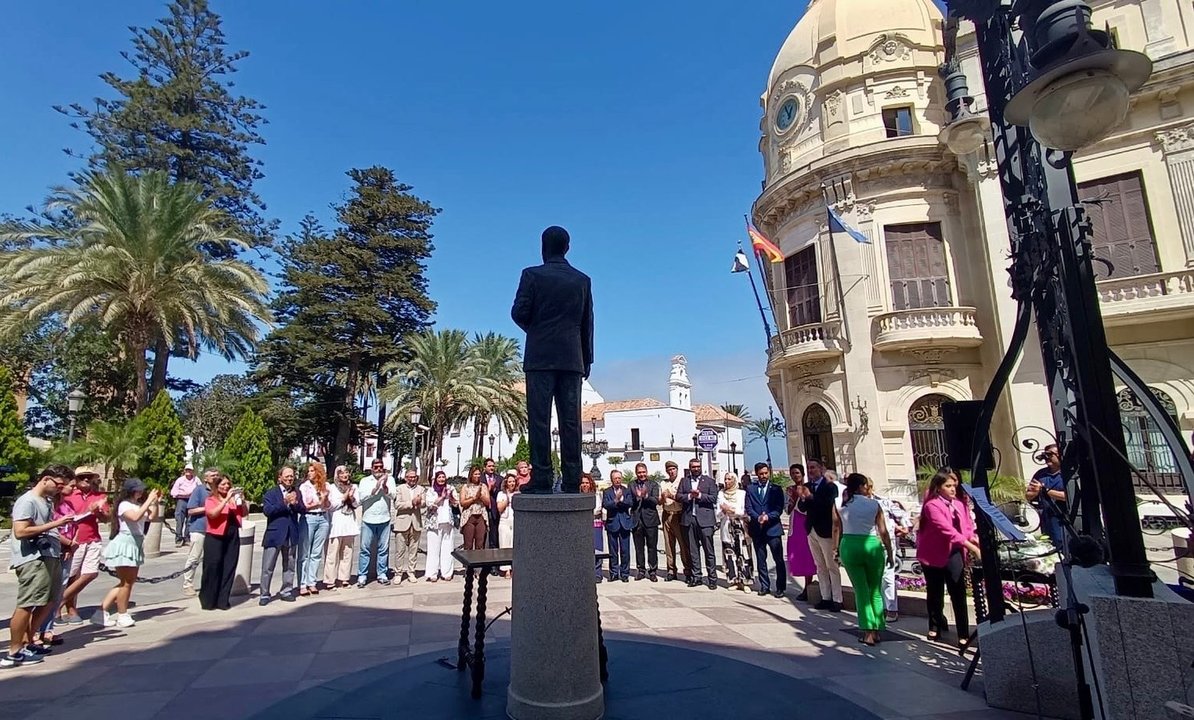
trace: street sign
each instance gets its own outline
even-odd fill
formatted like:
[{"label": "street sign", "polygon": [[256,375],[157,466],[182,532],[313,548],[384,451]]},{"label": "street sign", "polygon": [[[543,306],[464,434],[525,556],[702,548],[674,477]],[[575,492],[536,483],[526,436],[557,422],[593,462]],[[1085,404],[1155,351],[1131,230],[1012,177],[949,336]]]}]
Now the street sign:
[{"label": "street sign", "polygon": [[711,429],[707,428],[701,430],[698,435],[697,444],[703,450],[708,451],[712,451],[716,449],[718,442],[718,437],[716,432]]}]

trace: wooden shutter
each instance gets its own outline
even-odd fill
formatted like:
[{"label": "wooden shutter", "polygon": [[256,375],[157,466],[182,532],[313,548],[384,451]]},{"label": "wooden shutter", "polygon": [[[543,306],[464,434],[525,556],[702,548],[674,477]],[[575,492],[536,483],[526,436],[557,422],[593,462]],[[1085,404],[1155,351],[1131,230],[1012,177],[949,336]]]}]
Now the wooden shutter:
[{"label": "wooden shutter", "polygon": [[895,310],[936,307],[947,307],[952,305],[942,232],[939,222],[884,226],[884,239],[888,260],[893,306]]},{"label": "wooden shutter", "polygon": [[805,325],[820,323],[822,320],[815,248],[811,246],[785,259],[785,282],[787,290],[789,317],[789,327],[793,328]]},{"label": "wooden shutter", "polygon": [[1079,196],[1092,223],[1092,244],[1095,256],[1109,261],[1114,266],[1109,270],[1105,264],[1096,262],[1094,268],[1096,276],[1102,279],[1134,276],[1159,272],[1155,243],[1140,173],[1133,172],[1078,184]]}]

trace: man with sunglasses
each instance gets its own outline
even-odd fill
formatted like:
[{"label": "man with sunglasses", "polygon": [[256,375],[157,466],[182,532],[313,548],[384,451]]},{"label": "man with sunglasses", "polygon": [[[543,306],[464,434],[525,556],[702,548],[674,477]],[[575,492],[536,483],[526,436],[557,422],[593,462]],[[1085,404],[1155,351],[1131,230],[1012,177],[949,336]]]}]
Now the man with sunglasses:
[{"label": "man with sunglasses", "polygon": [[1059,448],[1055,443],[1045,446],[1038,458],[1044,461],[1046,466],[1035,473],[1029,483],[1025,496],[1039,512],[1041,530],[1057,548],[1063,548],[1064,536],[1062,517],[1066,512],[1067,504],[1066,484],[1061,471],[1061,462]]},{"label": "man with sunglasses", "polygon": [[389,546],[391,526],[391,503],[397,491],[396,483],[386,470],[382,459],[376,457],[371,464],[371,475],[362,479],[358,485],[357,496],[362,507],[360,545],[358,560],[358,588],[365,588],[369,570],[373,560],[373,543],[377,544],[376,572],[377,582],[382,585],[389,585]]}]

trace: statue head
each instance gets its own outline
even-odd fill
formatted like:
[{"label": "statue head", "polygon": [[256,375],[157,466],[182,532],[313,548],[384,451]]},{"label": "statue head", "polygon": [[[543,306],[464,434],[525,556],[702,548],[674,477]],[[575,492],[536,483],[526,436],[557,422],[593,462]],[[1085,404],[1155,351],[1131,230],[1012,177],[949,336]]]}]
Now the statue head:
[{"label": "statue head", "polygon": [[542,256],[545,261],[564,258],[570,248],[570,236],[564,228],[557,226],[551,226],[544,230],[541,237],[542,245]]}]

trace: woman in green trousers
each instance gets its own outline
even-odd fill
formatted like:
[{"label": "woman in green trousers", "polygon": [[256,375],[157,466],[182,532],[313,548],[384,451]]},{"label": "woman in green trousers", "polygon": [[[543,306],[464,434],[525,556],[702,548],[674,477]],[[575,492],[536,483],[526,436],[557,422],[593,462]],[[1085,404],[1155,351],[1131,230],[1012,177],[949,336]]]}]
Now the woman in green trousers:
[{"label": "woman in green trousers", "polygon": [[885,566],[894,562],[893,550],[882,507],[873,497],[872,482],[859,472],[847,475],[843,506],[835,512],[833,532],[834,546],[838,548],[837,560],[846,569],[854,590],[859,625],[864,643],[874,647],[879,641],[880,632],[885,626],[885,611],[882,593],[882,578]]}]

